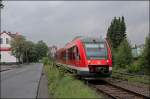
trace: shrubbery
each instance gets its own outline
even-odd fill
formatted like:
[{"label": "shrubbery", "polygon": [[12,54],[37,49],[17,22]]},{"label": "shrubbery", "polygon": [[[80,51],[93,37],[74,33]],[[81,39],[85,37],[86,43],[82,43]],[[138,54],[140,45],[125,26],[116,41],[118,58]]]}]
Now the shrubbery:
[{"label": "shrubbery", "polygon": [[42,62],[44,65],[50,65],[51,63],[48,57],[43,57]]},{"label": "shrubbery", "polygon": [[127,69],[128,72],[133,73],[144,72],[144,73],[149,75],[150,74],[149,70],[150,72],[150,59],[149,61],[150,53],[150,37],[149,35],[146,39],[145,43],[145,47],[142,54],[138,59],[139,60],[134,61],[136,60],[133,61],[133,59],[131,51],[131,47],[129,43],[125,38],[125,40],[121,42],[120,46],[116,49],[113,49],[113,56],[114,66],[117,68],[122,68]]},{"label": "shrubbery", "polygon": [[142,70],[141,69],[141,68],[138,61],[133,63],[129,66],[127,66],[127,71],[130,73],[136,73]]},{"label": "shrubbery", "polygon": [[114,51],[113,50],[114,54],[114,65],[120,68],[126,68],[127,65],[131,66],[129,65],[131,64],[133,60],[131,51],[131,47],[128,41],[129,40],[124,39],[121,43],[119,47]]},{"label": "shrubbery", "polygon": [[133,72],[136,73],[140,71],[147,73],[145,74],[150,74],[150,58],[149,60],[150,56],[150,33],[149,33],[147,38],[146,38],[144,51],[143,52],[139,59],[138,58],[138,62],[133,62],[136,60],[133,60],[132,55],[132,51],[131,46],[127,39],[126,28],[126,26],[125,21],[123,16],[118,18],[114,17],[114,18],[111,23],[107,31],[107,39],[111,45],[113,54],[113,64],[116,69],[123,68],[121,69],[125,69],[129,72]]},{"label": "shrubbery", "polygon": [[80,81],[79,81],[75,79],[71,76],[66,74],[64,70],[61,68],[56,67],[56,66],[52,60],[51,62],[48,58],[44,58],[43,61],[45,65],[44,64],[44,69],[46,73],[48,80],[48,84],[49,94],[53,95],[54,98],[97,98],[97,97],[94,91],[91,90]]},{"label": "shrubbery", "polygon": [[145,41],[145,47],[141,56],[139,59],[139,63],[141,67],[145,72],[145,73],[150,75],[150,32]]}]

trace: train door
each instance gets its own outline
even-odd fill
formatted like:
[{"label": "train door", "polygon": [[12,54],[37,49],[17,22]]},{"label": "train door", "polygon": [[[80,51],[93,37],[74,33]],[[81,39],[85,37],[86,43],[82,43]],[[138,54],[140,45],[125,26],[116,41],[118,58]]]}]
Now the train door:
[{"label": "train door", "polygon": [[80,64],[80,56],[79,51],[77,46],[75,46],[74,49],[75,58],[75,62],[76,66],[79,66]]}]

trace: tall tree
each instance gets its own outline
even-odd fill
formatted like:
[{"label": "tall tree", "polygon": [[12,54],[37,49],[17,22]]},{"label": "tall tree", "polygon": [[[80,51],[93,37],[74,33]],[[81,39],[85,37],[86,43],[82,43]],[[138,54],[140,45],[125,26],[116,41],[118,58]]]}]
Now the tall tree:
[{"label": "tall tree", "polygon": [[38,59],[42,59],[42,57],[46,56],[48,51],[48,47],[45,42],[44,43],[41,39],[41,41],[38,41],[37,45],[36,43],[36,50],[38,54],[37,58],[38,56]]},{"label": "tall tree", "polygon": [[[34,43],[31,41],[25,41],[24,48],[24,58],[23,56],[24,59],[23,60],[28,63],[33,61],[33,59],[29,58],[32,56],[33,52],[32,51],[34,47]],[[33,56],[32,58],[34,58]],[[35,55],[35,57],[36,57],[36,56]]]},{"label": "tall tree", "polygon": [[117,49],[116,53],[114,55],[114,62],[116,66],[123,68],[127,67],[126,66],[131,64],[133,59],[131,50],[131,46],[128,40],[126,39],[124,39],[121,43]]},{"label": "tall tree", "polygon": [[126,26],[123,15],[122,17],[120,25],[121,23],[121,32],[123,40],[125,37],[126,39]]},{"label": "tall tree", "polygon": [[11,44],[12,50],[12,54],[16,56],[16,58],[18,58],[19,63],[28,62],[26,63],[32,62],[36,62],[41,59],[43,59],[41,58],[47,55],[48,48],[45,42],[41,41],[37,41],[39,42],[36,44],[31,41],[26,40],[24,36],[19,35],[17,36],[12,40]]},{"label": "tall tree", "polygon": [[118,20],[115,16],[114,19],[112,21],[110,26],[109,27],[107,31],[107,38],[110,42],[110,43],[113,48],[117,48],[124,39],[125,37],[126,39],[126,25],[124,21],[124,17],[122,15],[121,19],[119,16]]},{"label": "tall tree", "polygon": [[11,45],[12,50],[12,54],[16,56],[16,58],[18,58],[19,63],[23,62],[24,50],[25,40],[26,40],[24,36],[18,35],[20,36],[17,36],[12,40]]},{"label": "tall tree", "polygon": [[140,64],[142,67],[146,72],[147,73],[150,75],[150,71],[149,73],[150,69],[150,58],[149,60],[150,56],[150,32],[146,38],[145,43],[145,47],[140,59]]}]

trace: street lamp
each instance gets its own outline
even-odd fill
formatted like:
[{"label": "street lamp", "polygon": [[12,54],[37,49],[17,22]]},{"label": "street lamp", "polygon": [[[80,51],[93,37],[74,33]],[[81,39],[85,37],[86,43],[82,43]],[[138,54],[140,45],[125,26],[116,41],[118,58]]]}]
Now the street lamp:
[{"label": "street lamp", "polygon": [[0,9],[4,7],[4,4],[3,6],[2,1],[0,1]]}]

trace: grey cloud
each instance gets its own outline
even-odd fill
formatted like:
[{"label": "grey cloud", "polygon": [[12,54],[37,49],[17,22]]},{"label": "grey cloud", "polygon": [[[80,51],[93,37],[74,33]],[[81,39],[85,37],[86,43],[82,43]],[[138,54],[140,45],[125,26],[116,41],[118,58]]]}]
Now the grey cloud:
[{"label": "grey cloud", "polygon": [[135,1],[130,2],[128,1],[111,1],[107,2],[103,1],[70,1],[72,2],[66,1],[31,1],[25,1],[21,2],[17,1],[9,1],[4,3],[5,7],[2,11],[2,29],[4,30],[8,30],[14,32],[18,31],[24,35],[29,39],[36,41],[42,39],[48,43],[50,45],[56,44],[57,45],[61,47],[66,43],[76,36],[81,35],[98,36],[102,35],[104,38],[106,35],[107,29],[110,24],[111,21],[114,16],[125,16],[125,18],[127,26],[127,34],[132,43],[133,44],[137,43],[138,44],[144,43],[144,39],[147,34],[148,34],[149,30],[149,12],[148,14],[149,8],[148,1],[139,2]]}]

